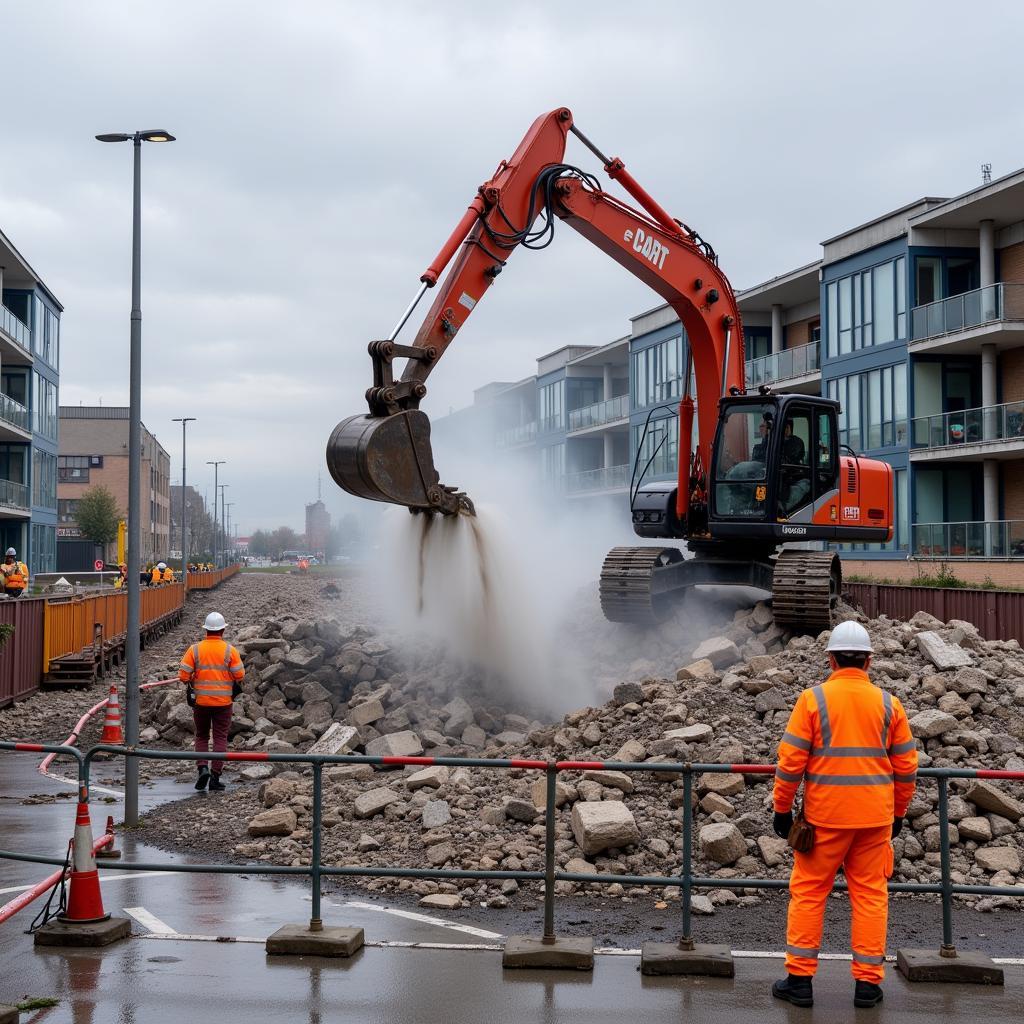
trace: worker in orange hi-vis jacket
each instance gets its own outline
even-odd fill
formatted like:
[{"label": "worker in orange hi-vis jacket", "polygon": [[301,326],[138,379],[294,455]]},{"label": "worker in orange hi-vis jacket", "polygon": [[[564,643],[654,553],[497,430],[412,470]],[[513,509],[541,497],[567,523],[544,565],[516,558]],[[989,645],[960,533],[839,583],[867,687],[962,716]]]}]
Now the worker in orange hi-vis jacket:
[{"label": "worker in orange hi-vis jacket", "polygon": [[852,973],[855,980],[854,1004],[869,1008],[882,1000],[888,904],[887,882],[893,871],[892,839],[897,836],[916,787],[917,747],[900,701],[873,684],[868,676],[872,650],[869,634],[860,624],[847,620],[834,628],[827,645],[832,673],[825,682],[800,693],[780,744],[774,786],[774,831],[786,839],[793,825],[792,806],[801,782],[804,786],[803,816],[815,834],[809,852],[794,852],[787,930],[786,978],[773,984],[772,995],[798,1006],[813,1005],[812,979],[816,971],[826,902],[840,866],[848,884],[852,921]]}]

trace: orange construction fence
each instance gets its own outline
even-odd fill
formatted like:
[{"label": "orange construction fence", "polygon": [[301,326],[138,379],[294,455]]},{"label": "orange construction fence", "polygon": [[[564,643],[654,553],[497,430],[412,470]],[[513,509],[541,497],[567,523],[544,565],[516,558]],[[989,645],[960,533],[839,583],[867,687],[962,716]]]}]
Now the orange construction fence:
[{"label": "orange construction fence", "polygon": [[206,572],[188,572],[188,590],[211,590],[227,579],[238,573],[240,568],[238,564],[232,564],[223,569]]}]

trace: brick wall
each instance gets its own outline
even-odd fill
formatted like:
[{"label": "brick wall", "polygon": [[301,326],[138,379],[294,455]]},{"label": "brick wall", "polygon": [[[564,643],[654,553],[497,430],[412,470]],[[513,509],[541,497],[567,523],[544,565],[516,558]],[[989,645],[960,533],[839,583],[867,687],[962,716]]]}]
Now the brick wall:
[{"label": "brick wall", "polygon": [[998,366],[1001,390],[1001,402],[1005,403],[1009,402],[1024,401],[1024,347],[1007,350],[1000,353]]},{"label": "brick wall", "polygon": [[1016,460],[1001,463],[1003,498],[1003,518],[1007,520],[1024,520],[1024,460]]},{"label": "brick wall", "polygon": [[1008,282],[1024,282],[1024,242],[1011,245],[999,250],[1000,280]]},{"label": "brick wall", "polygon": [[[856,576],[861,579],[871,579],[876,581],[889,580],[896,582],[911,583],[919,574],[930,575],[935,573],[940,563],[932,560],[908,561],[860,561],[843,558],[843,577]],[[1024,563],[992,561],[967,562],[951,560],[944,563],[960,580],[968,583],[981,584],[990,578],[997,587],[1024,588]]]},{"label": "brick wall", "polygon": [[810,328],[821,321],[819,316],[812,317],[786,324],[784,328],[784,348],[793,348],[807,344],[810,340]]}]

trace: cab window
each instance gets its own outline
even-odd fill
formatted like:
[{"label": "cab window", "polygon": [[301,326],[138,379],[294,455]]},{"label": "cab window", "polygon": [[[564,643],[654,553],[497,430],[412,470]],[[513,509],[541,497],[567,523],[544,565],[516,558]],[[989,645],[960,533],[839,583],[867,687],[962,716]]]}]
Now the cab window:
[{"label": "cab window", "polygon": [[714,468],[715,492],[715,510],[718,515],[751,518],[763,518],[765,513],[767,467],[774,430],[774,405],[737,405],[727,412],[720,429],[716,464]]},{"label": "cab window", "polygon": [[789,407],[783,417],[780,449],[778,487],[778,514],[780,518],[787,518],[812,499],[811,453],[813,449],[811,416],[809,410],[798,407]]}]

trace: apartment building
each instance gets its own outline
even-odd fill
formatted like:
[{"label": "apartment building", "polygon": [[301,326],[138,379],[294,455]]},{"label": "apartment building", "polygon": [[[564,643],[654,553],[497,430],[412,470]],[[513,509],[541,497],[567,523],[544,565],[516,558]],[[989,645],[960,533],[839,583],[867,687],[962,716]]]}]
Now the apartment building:
[{"label": "apartment building", "polygon": [[9,239],[0,231],[0,428],[0,547],[14,547],[33,573],[53,571],[56,560],[58,404],[61,305]]},{"label": "apartment building", "polygon": [[[896,529],[891,543],[843,546],[852,571],[884,559],[886,575],[912,575],[916,570],[907,560],[979,560],[996,583],[1020,582],[1019,560],[1024,559],[1024,243],[1024,169],[950,199],[926,197],[824,240],[819,259],[736,293],[743,318],[747,385],[832,397],[841,402],[840,441],[855,451],[888,461],[895,471]],[[537,360],[537,374],[519,382],[479,389],[469,415],[490,407],[496,448],[530,455],[555,492],[570,499],[610,497],[621,505],[624,525],[628,525],[627,487],[635,466],[647,479],[672,478],[676,472],[677,405],[686,361],[686,335],[672,309],[662,304],[631,319],[631,334],[602,346],[566,347]]]},{"label": "apartment building", "polygon": [[[57,459],[57,475],[58,537],[65,539],[78,539],[81,535],[75,516],[77,504],[84,492],[94,485],[103,485],[112,493],[122,514],[126,515],[128,507],[129,446],[129,409],[125,407],[73,407],[60,407],[60,453]],[[170,456],[151,432],[142,426],[141,559],[144,563],[168,558],[170,546]]]}]

